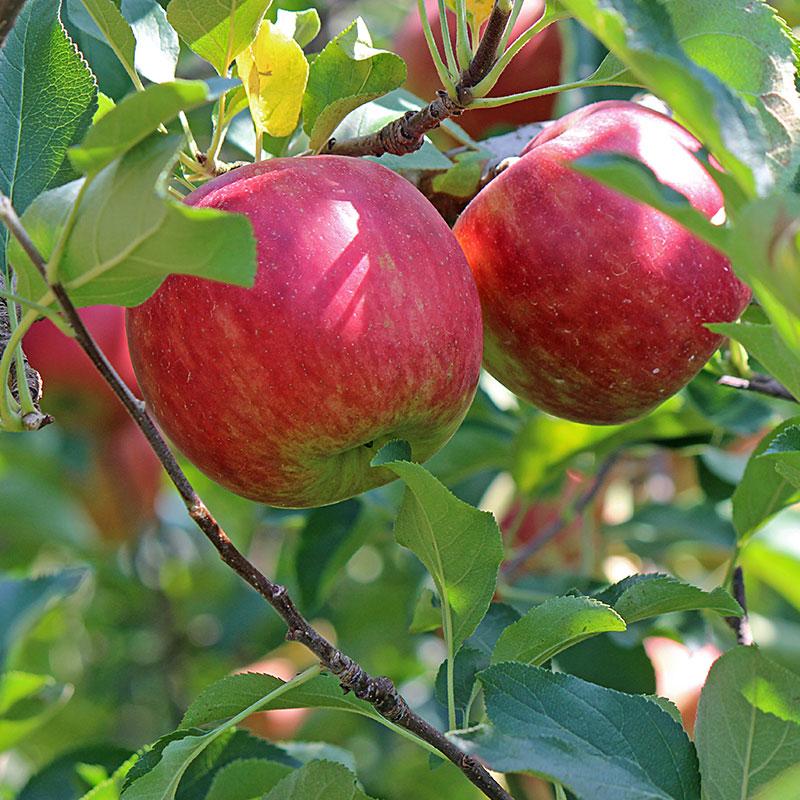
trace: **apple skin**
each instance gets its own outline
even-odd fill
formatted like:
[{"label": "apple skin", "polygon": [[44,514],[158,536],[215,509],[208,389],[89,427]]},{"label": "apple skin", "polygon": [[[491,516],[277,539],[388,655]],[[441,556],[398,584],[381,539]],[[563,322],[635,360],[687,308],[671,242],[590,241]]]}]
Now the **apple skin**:
[{"label": "apple skin", "polygon": [[719,212],[723,202],[719,189],[694,155],[701,146],[686,130],[659,113],[625,101],[605,101],[585,107],[562,118],[531,141],[523,156],[476,196],[453,227],[470,264],[481,296],[485,329],[485,366],[492,375],[520,397],[557,416],[590,424],[618,424],[640,417],[689,383],[723,340],[706,329],[703,323],[735,321],[749,302],[750,290],[735,277],[726,258],[662,214],[568,168],[569,161],[595,152],[618,152],[640,160],[652,169],[662,182],[683,194],[709,219]]},{"label": "apple skin", "polygon": [[[558,84],[560,79],[562,56],[562,41],[557,25],[551,25],[529,42],[511,63],[491,92],[490,96],[505,96]],[[408,71],[406,88],[424,100],[432,100],[442,87],[427,45],[417,9],[415,4],[398,33],[394,43],[394,50],[406,60]],[[548,95],[498,108],[469,111],[456,121],[473,137],[481,137],[500,127],[514,127],[551,118],[557,95]],[[511,42],[541,17],[544,9],[544,0],[527,0],[513,30]],[[437,45],[443,56],[443,40],[437,0],[426,0],[426,6]],[[451,37],[455,42],[455,15],[448,14]]]},{"label": "apple skin", "polygon": [[208,183],[187,198],[189,204],[247,214],[253,224],[258,250],[258,269],[254,287],[246,289],[193,277],[171,276],[146,303],[128,311],[128,331],[134,367],[148,405],[170,438],[206,474],[244,497],[279,507],[311,507],[333,503],[395,479],[389,470],[371,468],[370,461],[381,446],[392,439],[408,440],[415,460],[425,461],[453,435],[472,401],[479,377],[482,343],[480,305],[467,263],[450,230],[423,195],[398,175],[373,162],[333,156],[276,159],[243,167]]},{"label": "apple skin", "polygon": [[[32,366],[41,374],[43,383],[43,408],[55,416],[56,422],[70,428],[89,428],[97,432],[112,430],[128,421],[128,414],[93,364],[74,339],[61,332],[53,323],[45,319],[35,323],[24,337],[23,348]],[[78,311],[85,325],[125,383],[138,395],[139,391],[133,371],[126,338],[124,309],[113,306],[92,306]]]},{"label": "apple skin", "polygon": [[683,644],[665,637],[648,637],[644,641],[645,650],[653,665],[656,674],[657,694],[670,700],[678,707],[686,730],[691,735],[693,734],[700,696],[711,668],[722,653],[714,644],[707,644],[693,650]]}]

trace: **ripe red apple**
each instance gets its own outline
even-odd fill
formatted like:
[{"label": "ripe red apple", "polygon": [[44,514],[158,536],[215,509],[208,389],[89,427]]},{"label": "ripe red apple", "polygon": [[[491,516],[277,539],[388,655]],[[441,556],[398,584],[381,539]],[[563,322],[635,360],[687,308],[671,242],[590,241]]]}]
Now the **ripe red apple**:
[{"label": "ripe red apple", "polygon": [[96,526],[102,539],[115,542],[130,540],[140,534],[155,519],[155,505],[161,484],[162,474],[161,464],[141,431],[131,419],[126,419],[120,427],[107,433],[94,442],[90,455],[91,461],[88,472],[77,477],[76,488]]},{"label": "ripe red apple", "polygon": [[252,221],[258,247],[258,270],[254,288],[245,289],[193,277],[171,276],[148,302],[128,312],[128,330],[134,367],[149,406],[171,439],[200,469],[230,489],[253,500],[286,507],[309,507],[332,503],[394,479],[392,472],[370,468],[370,459],[385,442],[399,438],[409,440],[415,460],[426,460],[452,436],[471,403],[479,375],[482,340],[479,300],[466,261],[449,228],[423,196],[400,176],[373,162],[332,156],[272,160],[243,167],[208,183],[187,198],[189,204],[245,213]]},{"label": "ripe red apple", "polygon": [[518,160],[478,194],[453,228],[475,275],[484,314],[486,368],[512,391],[552,414],[585,423],[614,425],[642,416],[683,387],[700,370],[722,340],[704,327],[704,323],[736,320],[749,301],[750,290],[735,277],[726,258],[656,210],[629,199],[568,167],[570,161],[589,154],[608,151],[626,154],[648,165],[661,181],[681,193],[709,219],[718,213],[724,201],[717,186],[695,155],[702,145],[683,128],[659,113],[629,102],[605,101],[574,111],[534,138]]},{"label": "ripe red apple", "polygon": [[[562,53],[561,37],[556,25],[551,25],[531,40],[513,60],[492,91],[490,96],[505,96],[558,84],[560,80]],[[427,46],[416,3],[395,39],[394,50],[406,60],[408,71],[407,88],[422,99],[431,100],[442,86]],[[494,109],[468,111],[457,122],[474,137],[482,136],[501,127],[514,127],[551,118],[556,95],[548,95]],[[527,0],[512,32],[512,42],[541,17],[544,9],[544,0]],[[436,42],[442,55],[443,38],[437,0],[426,0],[426,7]],[[448,15],[451,37],[455,42],[455,17],[452,13]]]},{"label": "ripe red apple", "polygon": [[681,714],[685,729],[692,735],[694,728],[700,695],[713,663],[723,654],[714,644],[708,644],[693,650],[683,644],[665,637],[649,637],[644,640],[644,647],[655,669],[657,694],[670,700],[677,706]]},{"label": "ripe red apple", "polygon": [[[33,325],[24,338],[23,348],[32,366],[40,372],[43,382],[44,408],[55,416],[57,423],[72,427],[90,428],[95,431],[109,430],[127,422],[128,415],[105,381],[75,340],[63,333],[48,320],[41,320]],[[79,313],[86,326],[124,381],[138,394],[138,389],[127,345],[124,309],[113,306],[94,306],[82,309]]]}]

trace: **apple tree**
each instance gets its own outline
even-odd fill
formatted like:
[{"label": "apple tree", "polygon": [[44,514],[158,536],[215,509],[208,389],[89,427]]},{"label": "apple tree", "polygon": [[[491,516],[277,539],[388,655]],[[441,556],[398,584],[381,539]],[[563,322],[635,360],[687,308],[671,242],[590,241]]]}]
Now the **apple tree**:
[{"label": "apple tree", "polygon": [[747,0],[335,0],[0,0],[0,263],[0,797],[21,800],[313,800],[346,798],[792,800],[800,796],[800,415],[800,105],[795,4]]}]

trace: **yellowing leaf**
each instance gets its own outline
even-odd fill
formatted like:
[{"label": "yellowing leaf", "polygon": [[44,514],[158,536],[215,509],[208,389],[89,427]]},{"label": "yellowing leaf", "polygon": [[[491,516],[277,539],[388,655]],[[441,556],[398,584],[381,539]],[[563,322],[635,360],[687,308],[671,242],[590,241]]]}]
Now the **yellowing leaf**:
[{"label": "yellowing leaf", "polygon": [[[467,0],[467,11],[468,17],[472,18],[476,24],[481,24],[489,17],[495,0]],[[448,6],[455,12],[455,0],[447,0]]]},{"label": "yellowing leaf", "polygon": [[263,21],[253,42],[236,59],[238,71],[248,98],[251,113],[257,132],[278,137],[287,136],[293,132],[298,122],[309,73],[309,64],[299,44],[268,21]]}]

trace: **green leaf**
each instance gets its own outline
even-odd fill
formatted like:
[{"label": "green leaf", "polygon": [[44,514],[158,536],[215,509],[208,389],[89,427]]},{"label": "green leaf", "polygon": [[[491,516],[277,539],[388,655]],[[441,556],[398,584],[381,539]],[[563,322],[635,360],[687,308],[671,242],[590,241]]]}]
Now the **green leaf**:
[{"label": "green leaf", "polygon": [[263,800],[370,800],[356,785],[356,776],[341,764],[327,761],[314,761],[295,771],[285,778],[270,792],[265,796]]},{"label": "green leaf", "polygon": [[490,722],[454,737],[464,748],[485,760],[492,769],[503,772],[531,771],[562,784],[580,800],[698,800],[701,795],[696,753],[686,734],[675,720],[657,704],[646,697],[624,694],[588,683],[569,675],[552,673],[536,667],[513,663],[491,666],[479,676],[484,689],[487,714]]},{"label": "green leaf", "polygon": [[800,550],[796,553],[777,548],[761,537],[748,543],[739,560],[749,581],[753,579],[770,587],[780,594],[800,612]]},{"label": "green leaf", "polygon": [[0,752],[8,750],[44,724],[52,715],[68,701],[72,693],[72,686],[57,683],[52,677],[13,671],[0,675]]},{"label": "green leaf", "polygon": [[760,792],[789,767],[800,762],[800,677],[769,660],[756,647],[738,647],[718,659],[711,670],[700,699],[696,731],[696,739],[704,790],[704,800],[748,799],[759,797]]},{"label": "green leaf", "polygon": [[[59,278],[76,304],[82,306],[104,303],[133,306],[145,301],[169,273],[190,274],[244,286],[250,286],[256,270],[255,245],[250,222],[246,217],[183,204],[164,198],[163,179],[175,162],[179,141],[176,137],[153,135],[99,172],[86,190],[60,266]],[[49,257],[60,229],[81,185],[77,182],[42,195],[23,217],[26,228],[45,258]],[[30,297],[41,297],[45,290],[40,275],[17,245],[9,253],[19,277],[19,294]]]},{"label": "green leaf", "polygon": [[596,595],[598,599],[612,606],[617,613],[629,624],[649,618],[679,611],[713,610],[725,616],[742,616],[743,611],[739,605],[725,589],[718,587],[709,593],[668,575],[654,573],[629,577]]},{"label": "green leaf", "polygon": [[241,759],[227,764],[217,772],[205,800],[251,800],[262,797],[264,793],[270,790],[291,772],[291,768],[280,763],[259,759]]},{"label": "green leaf", "polygon": [[755,795],[754,800],[795,800],[800,794],[800,764],[790,767],[780,774],[766,785]]},{"label": "green leaf", "polygon": [[130,25],[136,42],[134,63],[137,72],[152,82],[159,83],[174,80],[180,49],[179,40],[177,34],[170,24],[163,8],[156,0],[122,0],[121,12]]},{"label": "green leaf", "polygon": [[[690,59],[713,74],[744,99],[756,107],[769,138],[768,156],[776,176],[788,180],[793,177],[797,156],[795,149],[800,138],[800,104],[795,86],[795,51],[789,30],[766,3],[747,0],[665,0],[663,4],[671,18],[677,40]],[[609,54],[593,77],[602,77],[616,83],[640,85],[636,78],[615,55]]]},{"label": "green leaf", "polygon": [[270,0],[187,0],[171,0],[167,9],[167,19],[192,50],[210,63],[220,75],[225,76],[234,60],[251,42],[264,15],[271,4]]},{"label": "green leaf", "polygon": [[84,6],[124,68],[130,77],[136,80],[135,59],[136,42],[132,29],[113,0],[82,0]]},{"label": "green leaf", "polygon": [[615,610],[594,598],[566,596],[551,599],[532,609],[519,620],[507,628],[500,637],[492,655],[492,663],[514,661],[540,666],[560,652],[599,633],[626,630],[626,623]]},{"label": "green leaf", "polygon": [[6,661],[13,645],[55,604],[77,591],[88,575],[88,570],[81,568],[71,568],[49,575],[36,578],[14,579],[4,578],[0,579],[0,607],[3,611],[0,621],[0,669]]},{"label": "green leaf", "polygon": [[374,464],[381,463],[404,481],[407,487],[395,524],[395,535],[398,542],[414,552],[432,576],[443,607],[444,628],[454,654],[467,637],[471,635],[485,615],[495,590],[498,570],[503,557],[502,540],[492,513],[480,511],[458,499],[422,466],[405,460],[386,461],[391,443],[380,451]]},{"label": "green leaf", "polygon": [[694,208],[686,197],[660,181],[650,168],[636,159],[618,153],[596,153],[577,159],[569,164],[571,168],[600,182],[631,198],[656,208],[720,251],[725,253],[728,246],[728,231],[723,227],[712,224],[702,213]]},{"label": "green leaf", "polygon": [[763,366],[769,373],[786,386],[793,395],[800,398],[800,358],[788,348],[772,326],[742,322],[737,324],[729,323],[708,324],[710,330],[740,342]]},{"label": "green leaf", "polygon": [[627,66],[641,84],[649,88],[670,105],[681,119],[710,150],[749,194],[766,193],[773,179],[764,157],[768,145],[756,111],[739,98],[713,74],[695,64],[682,49],[665,5],[647,0],[561,0],[562,4]]},{"label": "green leaf", "polygon": [[310,513],[301,532],[296,555],[296,570],[302,606],[308,613],[315,613],[328,595],[335,581],[350,558],[364,541],[369,530],[368,526],[358,523],[363,507],[358,500],[348,500],[333,506],[316,509]]},{"label": "green leaf", "polygon": [[[63,29],[59,16],[60,3],[53,0],[29,0],[23,8],[0,53],[0,93],[4,108],[0,120],[0,191],[11,199],[17,213],[22,214],[36,197],[50,185],[64,162],[67,148],[80,138],[90,123],[96,107],[96,85],[92,74]],[[0,265],[3,260],[4,244],[0,243]],[[7,239],[3,228],[2,243]]]},{"label": "green leaf", "polygon": [[744,476],[733,496],[733,521],[740,539],[743,542],[750,538],[759,528],[780,511],[800,499],[800,491],[787,478],[776,471],[776,461],[774,456],[763,457],[783,432],[800,424],[800,417],[794,417],[780,425],[763,439],[752,454],[745,470]]},{"label": "green leaf", "polygon": [[126,777],[133,767],[140,760],[140,756],[137,752],[116,769],[110,777],[95,786],[80,799],[83,800],[120,800],[121,788]]},{"label": "green leaf", "polygon": [[182,110],[190,110],[212,100],[207,85],[201,81],[176,81],[151,85],[145,91],[132,94],[126,97],[92,126],[81,144],[70,149],[69,157],[74,169],[84,174],[96,173],[150,135],[160,124],[170,121]]},{"label": "green leaf", "polygon": [[278,9],[275,24],[280,31],[293,39],[304,49],[320,33],[321,23],[319,12],[314,8],[297,11],[290,11],[283,9]]},{"label": "green leaf", "polygon": [[[254,673],[246,673],[225,677],[206,688],[189,707],[181,723],[182,728],[193,728],[225,719],[236,715],[286,684],[283,680],[270,675]],[[328,674],[314,678],[300,687],[293,688],[264,704],[259,710],[294,708],[326,708],[354,712],[379,720],[379,714],[367,703],[349,694],[344,694],[336,679]]]},{"label": "green leaf", "polygon": [[304,128],[310,139],[310,149],[317,151],[322,148],[345,117],[358,107],[399,87],[406,79],[406,65],[399,56],[373,47],[371,37],[364,21],[359,17],[328,44],[312,63],[303,106]]},{"label": "green leaf", "polygon": [[800,489],[800,425],[787,428],[778,435],[774,437],[769,447],[760,458],[764,460],[768,458],[773,461],[776,471],[796,488]]}]

